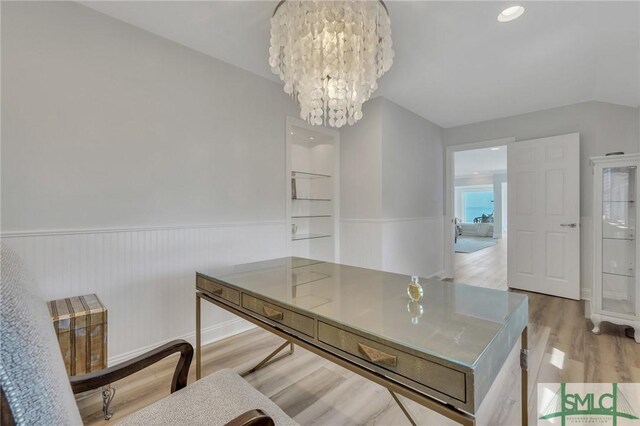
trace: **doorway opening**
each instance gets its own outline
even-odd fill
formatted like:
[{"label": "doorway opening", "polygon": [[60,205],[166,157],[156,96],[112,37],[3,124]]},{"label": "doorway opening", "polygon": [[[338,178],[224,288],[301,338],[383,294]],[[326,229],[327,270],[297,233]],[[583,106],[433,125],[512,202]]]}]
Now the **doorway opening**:
[{"label": "doorway opening", "polygon": [[508,230],[507,209],[508,186],[507,181],[507,142],[512,142],[510,138],[473,144],[448,147],[447,152],[447,216],[445,238],[445,275],[450,280],[478,286],[507,290],[507,234]]}]

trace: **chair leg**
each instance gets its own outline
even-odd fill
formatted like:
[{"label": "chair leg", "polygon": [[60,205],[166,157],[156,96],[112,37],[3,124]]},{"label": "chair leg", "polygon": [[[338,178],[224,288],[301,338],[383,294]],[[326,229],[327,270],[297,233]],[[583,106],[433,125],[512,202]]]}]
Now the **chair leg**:
[{"label": "chair leg", "polygon": [[116,389],[110,385],[107,388],[103,388],[102,392],[103,406],[103,412],[105,420],[110,420],[113,414],[113,413],[109,411],[110,405],[116,393]]}]

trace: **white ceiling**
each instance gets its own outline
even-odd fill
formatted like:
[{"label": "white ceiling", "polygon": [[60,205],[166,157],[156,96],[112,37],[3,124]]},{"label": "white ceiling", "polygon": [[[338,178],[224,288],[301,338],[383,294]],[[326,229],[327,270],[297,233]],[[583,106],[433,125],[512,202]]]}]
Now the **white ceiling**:
[{"label": "white ceiling", "polygon": [[488,148],[454,152],[454,173],[456,177],[471,176],[477,175],[482,176],[492,175],[498,172],[505,172],[507,169],[507,153],[506,146],[500,146],[498,150],[492,150]]},{"label": "white ceiling", "polygon": [[[640,105],[640,2],[592,1],[538,1],[520,2],[527,10],[521,18],[509,23],[499,23],[496,18],[500,11],[514,3],[510,0],[497,2],[481,1],[388,1],[396,56],[393,68],[381,79],[378,93],[443,127],[449,127],[591,100],[597,100],[631,106]],[[89,7],[257,74],[278,81],[267,65],[270,18],[277,1],[125,1],[81,2]]]}]

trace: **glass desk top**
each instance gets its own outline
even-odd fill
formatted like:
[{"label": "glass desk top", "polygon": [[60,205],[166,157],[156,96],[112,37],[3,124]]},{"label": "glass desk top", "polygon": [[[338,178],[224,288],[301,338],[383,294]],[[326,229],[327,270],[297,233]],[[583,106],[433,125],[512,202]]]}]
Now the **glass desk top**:
[{"label": "glass desk top", "polygon": [[518,333],[526,326],[528,307],[527,297],[517,293],[425,279],[419,279],[425,293],[421,302],[411,302],[407,294],[407,287],[411,280],[410,276],[300,258],[290,257],[209,270],[199,270],[200,274],[281,304],[291,306],[366,333],[473,369],[483,353],[504,327],[519,327]]}]

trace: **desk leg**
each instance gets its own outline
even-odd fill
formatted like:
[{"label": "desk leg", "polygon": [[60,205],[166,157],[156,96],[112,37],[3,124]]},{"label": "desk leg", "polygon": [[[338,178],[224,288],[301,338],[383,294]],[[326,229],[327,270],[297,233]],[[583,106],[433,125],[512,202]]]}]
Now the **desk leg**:
[{"label": "desk leg", "polygon": [[199,380],[201,377],[201,299],[199,294],[196,294],[196,380]]},{"label": "desk leg", "polygon": [[521,354],[520,358],[521,370],[521,421],[522,426],[528,426],[528,334],[527,327],[525,327],[521,335]]},{"label": "desk leg", "polygon": [[405,415],[408,420],[412,426],[417,426],[417,424],[413,418],[411,414],[395,393],[392,390],[388,389],[392,397]]},{"label": "desk leg", "polygon": [[[286,340],[283,344],[268,355],[265,358],[252,368],[244,372],[239,374],[242,378],[260,369],[265,366],[277,361],[286,356],[294,354],[294,343]],[[275,356],[288,346],[290,347],[289,351],[280,355],[281,356]]]}]

